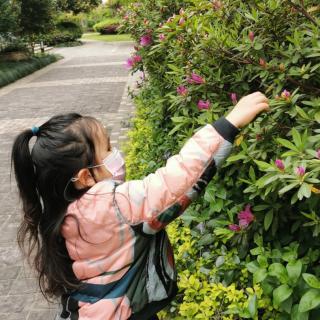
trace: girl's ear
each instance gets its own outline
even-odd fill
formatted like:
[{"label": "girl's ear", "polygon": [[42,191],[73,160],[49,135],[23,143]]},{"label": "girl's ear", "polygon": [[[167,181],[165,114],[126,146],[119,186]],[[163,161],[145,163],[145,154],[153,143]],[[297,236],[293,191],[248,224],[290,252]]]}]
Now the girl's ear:
[{"label": "girl's ear", "polygon": [[87,168],[84,168],[79,171],[76,177],[79,179],[75,182],[75,187],[78,189],[80,189],[88,187],[92,187],[96,183],[90,172]]}]

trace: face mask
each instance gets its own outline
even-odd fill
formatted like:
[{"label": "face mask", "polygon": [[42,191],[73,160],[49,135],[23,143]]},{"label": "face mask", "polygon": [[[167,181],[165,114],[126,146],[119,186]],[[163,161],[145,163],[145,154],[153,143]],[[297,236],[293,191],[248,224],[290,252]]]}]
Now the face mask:
[{"label": "face mask", "polygon": [[125,162],[120,152],[117,148],[112,148],[112,150],[110,154],[103,160],[103,164],[98,165],[89,167],[87,168],[94,168],[102,166],[105,166],[106,168],[112,175],[113,180],[121,181],[124,182],[125,180],[126,171],[125,166]]},{"label": "face mask", "polygon": [[124,182],[126,173],[125,162],[120,152],[117,148],[112,148],[112,150],[110,154],[103,160],[103,164],[106,168],[112,175],[114,180],[116,180]]}]

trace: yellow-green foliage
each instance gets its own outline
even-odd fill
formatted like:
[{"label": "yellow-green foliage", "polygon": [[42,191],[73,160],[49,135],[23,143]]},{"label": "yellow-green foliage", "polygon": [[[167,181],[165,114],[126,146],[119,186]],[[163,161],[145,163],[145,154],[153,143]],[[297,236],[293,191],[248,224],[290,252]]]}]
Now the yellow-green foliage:
[{"label": "yellow-green foliage", "polygon": [[151,124],[148,120],[147,115],[147,110],[139,100],[135,99],[136,107],[137,105],[135,118],[133,120],[133,129],[128,132],[128,142],[124,146],[124,150],[126,154],[126,161],[127,175],[128,179],[135,179],[140,178],[147,173],[146,172],[148,166],[147,161],[144,160],[144,156],[148,155],[150,152],[150,144],[152,141],[152,128]]},{"label": "yellow-green foliage", "polygon": [[[180,219],[167,226],[167,231],[175,250],[175,260],[179,273],[179,280],[178,284],[180,292],[183,294],[180,304],[170,308],[171,312],[163,311],[159,314],[160,319],[172,319],[176,320],[189,319],[197,319],[206,320],[211,319],[232,320],[239,319],[239,316],[234,314],[247,309],[250,301],[250,297],[256,295],[258,308],[271,308],[270,305],[270,299],[262,297],[263,291],[258,283],[252,287],[245,287],[248,276],[248,271],[245,267],[241,271],[241,275],[240,279],[243,283],[237,288],[235,282],[229,285],[225,285],[220,282],[216,283],[212,281],[213,280],[219,268],[214,268],[206,272],[203,268],[208,262],[202,257],[200,252],[195,249],[195,239],[191,234],[190,229],[182,224]],[[188,262],[188,257],[200,257],[191,268]],[[176,316],[173,316],[174,309],[176,309]],[[254,319],[258,319],[257,315]]]}]

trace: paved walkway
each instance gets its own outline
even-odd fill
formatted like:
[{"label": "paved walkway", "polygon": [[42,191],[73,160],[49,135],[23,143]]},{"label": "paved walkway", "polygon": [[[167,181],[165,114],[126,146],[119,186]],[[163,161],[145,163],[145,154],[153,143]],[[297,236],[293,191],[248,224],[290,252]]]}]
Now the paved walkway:
[{"label": "paved walkway", "polygon": [[21,257],[16,244],[16,231],[20,220],[21,214],[14,184],[14,177],[10,180],[10,154],[12,142],[16,134],[26,128],[41,124],[53,115],[71,111],[94,116],[101,120],[111,132],[111,144],[119,146],[126,137],[129,122],[133,112],[133,107],[127,95],[127,86],[133,87],[137,79],[129,76],[129,72],[124,67],[125,61],[132,51],[133,44],[129,43],[107,43],[88,41],[81,47],[55,49],[66,58],[0,90],[0,220],[0,319],[13,320],[50,320],[55,318],[56,312],[56,305],[48,305],[39,292],[36,279]]}]

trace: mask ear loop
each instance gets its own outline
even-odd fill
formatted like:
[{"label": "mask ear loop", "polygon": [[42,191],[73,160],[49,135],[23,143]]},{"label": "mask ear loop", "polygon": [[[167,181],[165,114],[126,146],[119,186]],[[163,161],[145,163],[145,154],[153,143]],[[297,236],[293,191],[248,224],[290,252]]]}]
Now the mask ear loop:
[{"label": "mask ear loop", "polygon": [[67,189],[72,181],[72,183],[77,181],[80,179],[78,178],[72,177],[68,182],[65,187],[63,192],[63,196],[66,201],[71,202],[75,201],[77,199],[73,198],[75,199],[72,199],[67,196]]}]

